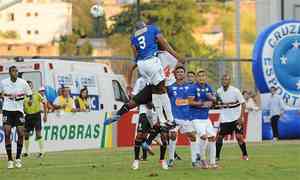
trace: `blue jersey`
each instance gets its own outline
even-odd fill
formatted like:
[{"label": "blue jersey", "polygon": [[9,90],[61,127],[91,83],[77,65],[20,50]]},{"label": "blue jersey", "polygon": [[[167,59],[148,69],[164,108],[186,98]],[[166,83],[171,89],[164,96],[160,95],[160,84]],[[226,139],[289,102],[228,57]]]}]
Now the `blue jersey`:
[{"label": "blue jersey", "polygon": [[157,37],[160,33],[159,29],[155,26],[153,25],[149,25],[145,27],[136,31],[132,36],[131,39],[131,43],[136,49],[137,50],[137,54],[136,61],[149,59],[151,57],[155,55],[155,54],[158,50]]},{"label": "blue jersey", "polygon": [[188,94],[189,86],[186,84],[178,85],[176,82],[170,86],[168,86],[168,93],[170,100],[172,109],[172,113],[175,120],[189,120],[189,111]]},{"label": "blue jersey", "polygon": [[[194,84],[190,86],[188,94],[189,97],[194,97],[194,101],[209,101],[208,94],[212,94],[212,88],[207,84],[201,85],[198,83],[194,83]],[[208,119],[209,113],[208,115],[209,109],[210,108],[199,108],[191,106],[190,109],[190,116],[191,120],[199,119],[203,120]]]}]

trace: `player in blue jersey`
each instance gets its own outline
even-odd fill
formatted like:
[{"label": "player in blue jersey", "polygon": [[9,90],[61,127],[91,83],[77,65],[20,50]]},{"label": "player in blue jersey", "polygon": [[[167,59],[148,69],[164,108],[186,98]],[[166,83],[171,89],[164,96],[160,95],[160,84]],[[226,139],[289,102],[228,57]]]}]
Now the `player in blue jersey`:
[{"label": "player in blue jersey", "polygon": [[[158,55],[159,47],[163,50],[165,50],[178,59],[179,59],[176,53],[169,45],[159,30],[155,25],[146,25],[143,21],[139,21],[136,25],[136,30],[133,34],[131,38],[131,42],[132,48],[135,58],[135,62],[139,72],[147,81],[149,83],[153,85],[152,100],[156,111],[159,117],[160,122],[163,124],[167,121],[173,121],[170,102],[168,96],[166,92],[165,81],[165,77],[162,64],[160,60],[157,56]],[[165,117],[163,112],[165,112],[166,118]]]},{"label": "player in blue jersey", "polygon": [[205,157],[207,145],[207,139],[208,141],[208,149],[209,153],[210,167],[215,168],[217,167],[215,160],[216,151],[215,140],[216,135],[216,131],[213,127],[211,122],[209,119],[209,109],[213,104],[216,99],[213,94],[211,86],[207,84],[206,79],[207,79],[205,70],[199,70],[197,73],[197,82],[191,86],[189,92],[190,112],[192,123],[197,133],[198,143],[200,150],[200,155],[201,161],[200,161],[202,168],[208,169],[208,165]]},{"label": "player in blue jersey", "polygon": [[[132,36],[131,39],[132,48],[135,56],[135,63],[130,69],[128,75],[127,89],[130,93],[132,90],[131,85],[132,75],[133,71],[138,67],[139,72],[149,85],[142,90],[128,102],[123,105],[116,113],[113,113],[112,117],[106,119],[104,123],[109,124],[118,121],[122,115],[126,113],[131,109],[141,104],[144,104],[153,98],[153,103],[156,108],[157,113],[158,112],[161,124],[164,124],[166,120],[172,121],[173,119],[171,112],[171,106],[167,94],[165,84],[171,84],[174,82],[172,76],[168,77],[175,68],[176,64],[179,59],[176,53],[170,46],[162,35],[157,27],[153,25],[147,25],[142,21],[136,22],[136,30]],[[163,115],[163,111],[166,113],[166,119]]]},{"label": "player in blue jersey", "polygon": [[176,146],[176,141],[178,129],[182,133],[186,135],[190,141],[191,147],[191,154],[192,164],[194,168],[196,166],[197,152],[197,148],[196,137],[193,126],[190,120],[190,108],[188,98],[188,93],[190,86],[185,80],[185,68],[181,66],[177,66],[175,70],[175,74],[176,82],[168,87],[168,94],[171,102],[172,110],[175,122],[177,126],[170,131],[169,150],[169,166],[173,166],[173,164],[175,157],[174,157]]},{"label": "player in blue jersey", "polygon": [[[131,42],[133,53],[135,57],[135,66],[137,67],[140,74],[149,84],[153,85],[152,94],[152,102],[159,119],[160,125],[162,128],[160,134],[161,134],[162,146],[163,147],[162,151],[165,151],[167,147],[168,132],[164,132],[165,127],[166,123],[174,121],[171,108],[170,101],[168,95],[166,91],[165,81],[165,77],[162,64],[160,60],[157,56],[158,55],[159,47],[163,50],[167,51],[176,58],[179,59],[176,53],[170,46],[162,35],[158,28],[154,25],[146,25],[143,21],[139,21],[136,25],[136,30],[133,34],[131,38]],[[128,83],[130,86],[131,82]]]}]

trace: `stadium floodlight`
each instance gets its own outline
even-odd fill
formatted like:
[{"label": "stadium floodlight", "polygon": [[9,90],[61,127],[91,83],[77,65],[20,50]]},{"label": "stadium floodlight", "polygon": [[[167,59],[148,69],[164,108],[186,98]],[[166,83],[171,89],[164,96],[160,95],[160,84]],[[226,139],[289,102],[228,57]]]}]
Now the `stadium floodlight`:
[{"label": "stadium floodlight", "polygon": [[0,11],[5,9],[9,7],[22,1],[23,0],[0,0]]}]

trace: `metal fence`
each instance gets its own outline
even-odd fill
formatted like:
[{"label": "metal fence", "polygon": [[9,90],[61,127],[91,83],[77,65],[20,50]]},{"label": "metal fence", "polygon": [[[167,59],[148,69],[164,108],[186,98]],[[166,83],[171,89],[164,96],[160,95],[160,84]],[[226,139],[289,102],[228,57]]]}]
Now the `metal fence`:
[{"label": "metal fence", "polygon": [[[252,59],[219,58],[213,59],[203,58],[186,58],[186,65],[187,71],[192,71],[197,72],[197,70],[201,68],[206,70],[208,74],[208,82],[215,88],[219,87],[221,83],[221,78],[224,73],[231,75],[232,79],[232,84],[242,90],[250,90],[253,92],[256,90],[252,72]],[[83,57],[59,56],[55,57],[51,56],[49,57],[22,57],[26,60],[27,58],[50,59],[70,60],[75,61],[81,61],[92,62],[105,63],[111,66],[114,72],[118,74],[122,74],[126,77],[129,69],[133,63],[131,58],[127,57],[108,56],[92,57]],[[17,57],[7,56],[0,56],[0,63],[2,59],[14,59]],[[240,68],[240,71],[237,69]]]}]

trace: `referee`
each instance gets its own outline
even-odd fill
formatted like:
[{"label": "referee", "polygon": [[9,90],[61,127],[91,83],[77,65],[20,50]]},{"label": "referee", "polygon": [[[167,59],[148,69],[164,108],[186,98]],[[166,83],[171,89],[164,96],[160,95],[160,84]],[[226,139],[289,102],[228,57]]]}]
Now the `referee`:
[{"label": "referee", "polygon": [[[47,102],[45,98],[38,92],[37,91],[32,93],[32,100],[30,100],[27,96],[24,100],[25,123],[25,152],[22,157],[27,157],[29,152],[30,136],[31,132],[35,131],[36,135],[36,139],[35,139],[38,144],[40,152],[39,151],[38,157],[41,158],[43,157],[44,149],[44,144],[42,136],[42,117],[41,119],[42,113],[42,104],[43,106],[43,111],[44,109],[43,117],[43,121],[46,122],[47,120]],[[27,81],[28,84],[31,88],[33,92],[33,84],[32,81]],[[39,90],[43,90],[42,88]]]},{"label": "referee", "polygon": [[[18,71],[15,65],[14,66],[9,67],[9,78],[2,80],[0,84],[0,90],[1,94],[4,98],[3,107],[3,122],[5,137],[5,146],[8,158],[8,168],[11,169],[15,167],[20,168],[22,167],[21,155],[22,151],[24,135],[24,120],[23,111],[24,99],[27,95],[32,101],[32,93],[31,89],[25,80],[17,77]],[[11,129],[16,126],[17,136],[18,134],[17,146],[16,157],[15,164],[13,161],[12,154],[12,150]]]},{"label": "referee", "polygon": [[217,94],[219,102],[219,105],[221,109],[220,118],[220,128],[217,139],[216,146],[216,160],[220,160],[220,153],[222,148],[224,136],[231,134],[235,131],[236,138],[237,140],[243,155],[242,158],[244,160],[248,160],[248,155],[245,142],[243,138],[243,115],[245,111],[245,101],[239,89],[236,88],[230,85],[231,77],[227,74],[222,77],[222,86],[217,90]]}]

